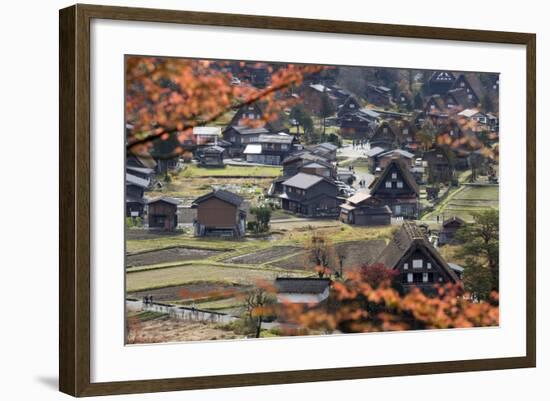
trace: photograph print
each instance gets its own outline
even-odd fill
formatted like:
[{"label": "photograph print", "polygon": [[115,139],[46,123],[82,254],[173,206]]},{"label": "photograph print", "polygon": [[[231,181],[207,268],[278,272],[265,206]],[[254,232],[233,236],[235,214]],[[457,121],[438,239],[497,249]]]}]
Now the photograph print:
[{"label": "photograph print", "polygon": [[499,325],[499,73],[493,72],[305,64],[243,60],[219,60],[131,55],[125,57],[125,262],[126,344],[255,339],[294,336],[491,327]]}]

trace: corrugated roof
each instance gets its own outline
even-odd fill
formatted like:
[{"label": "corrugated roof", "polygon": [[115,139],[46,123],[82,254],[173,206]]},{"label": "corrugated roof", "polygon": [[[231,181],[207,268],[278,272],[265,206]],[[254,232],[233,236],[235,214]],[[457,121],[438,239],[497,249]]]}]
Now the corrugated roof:
[{"label": "corrugated roof", "polygon": [[179,205],[180,203],[181,202],[177,199],[169,197],[158,197],[148,200],[147,203],[150,204],[160,202],[164,202],[175,205]]},{"label": "corrugated roof", "polygon": [[304,173],[299,173],[291,178],[283,182],[283,185],[289,186],[302,189],[307,189],[311,187],[324,180],[324,178],[320,176]]},{"label": "corrugated roof", "polygon": [[149,180],[126,173],[126,183],[129,184],[137,186],[142,188],[146,188],[148,187],[150,182]]},{"label": "corrugated roof", "polygon": [[369,149],[365,154],[369,157],[373,157],[386,151],[385,150],[385,149],[381,147],[376,147]]},{"label": "corrugated roof", "polygon": [[196,135],[207,135],[211,136],[212,135],[217,135],[217,136],[221,135],[221,129],[220,127],[212,126],[206,126],[202,127],[194,127],[193,130],[193,134]]},{"label": "corrugated roof", "polygon": [[358,204],[370,198],[370,194],[362,192],[357,192],[356,194],[347,199],[347,202],[354,204]]},{"label": "corrugated roof", "polygon": [[249,135],[260,134],[269,133],[269,130],[264,127],[260,127],[252,128],[245,126],[233,126],[233,130],[234,129],[242,135]]},{"label": "corrugated roof", "polygon": [[259,144],[248,144],[245,149],[243,153],[246,154],[261,154],[262,152],[262,146]]},{"label": "corrugated roof", "polygon": [[200,197],[194,200],[192,206],[196,206],[200,203],[210,198],[214,197],[234,205],[238,207],[243,203],[244,199],[240,196],[236,194],[222,189],[218,189]]},{"label": "corrugated roof", "polygon": [[261,134],[258,139],[258,142],[263,143],[274,143],[291,144],[293,141],[293,136],[287,134],[281,133],[277,134]]},{"label": "corrugated roof", "polygon": [[154,174],[155,171],[153,169],[144,167],[130,166],[128,166],[127,164],[126,169],[131,171],[149,175],[150,174]]},{"label": "corrugated roof", "polygon": [[275,283],[278,293],[299,294],[321,294],[331,285],[331,280],[327,278],[276,278]]},{"label": "corrugated roof", "polygon": [[414,157],[414,154],[411,153],[402,149],[394,149],[385,152],[379,155],[379,157],[383,157],[388,156],[395,154],[396,154],[403,157],[408,158],[410,159]]}]

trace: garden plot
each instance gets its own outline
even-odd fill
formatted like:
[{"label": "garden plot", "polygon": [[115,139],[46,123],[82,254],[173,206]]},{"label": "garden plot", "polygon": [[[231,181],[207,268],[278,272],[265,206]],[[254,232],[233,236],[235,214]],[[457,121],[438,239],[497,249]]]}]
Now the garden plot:
[{"label": "garden plot", "polygon": [[252,287],[239,285],[220,283],[198,282],[185,285],[181,285],[133,292],[128,294],[129,297],[140,299],[146,296],[153,296],[154,301],[167,302],[174,302],[183,303],[201,300],[203,302],[213,302],[235,297],[245,292]]},{"label": "garden plot", "polygon": [[145,252],[126,256],[126,267],[153,265],[164,263],[193,260],[203,259],[220,254],[222,252],[220,251],[211,250],[179,247],[165,249]]},{"label": "garden plot", "polygon": [[236,256],[223,261],[227,263],[248,264],[252,264],[257,265],[267,263],[271,261],[276,260],[289,255],[299,252],[303,248],[291,246],[274,246],[269,248],[260,250],[252,253]]},{"label": "garden plot", "polygon": [[443,217],[457,216],[467,221],[472,221],[473,219],[471,213],[477,212],[491,208],[499,208],[499,190],[498,186],[472,186],[467,186],[450,199],[442,210]]},{"label": "garden plot", "polygon": [[130,293],[158,288],[197,283],[198,282],[207,282],[221,284],[248,285],[254,285],[263,282],[271,282],[278,276],[303,276],[305,273],[287,272],[283,270],[259,268],[255,269],[249,268],[194,264],[187,265],[129,272],[126,274],[126,284],[127,292]]},{"label": "garden plot", "polygon": [[[344,242],[334,245],[334,249],[331,251],[333,260],[332,264],[339,268],[339,256],[343,256],[343,264],[344,270],[349,271],[362,266],[372,264],[386,246],[385,240],[381,240],[356,241]],[[305,252],[285,258],[272,263],[273,266],[285,269],[294,270],[311,270],[315,268],[314,263],[312,262],[308,252],[304,251]]]}]

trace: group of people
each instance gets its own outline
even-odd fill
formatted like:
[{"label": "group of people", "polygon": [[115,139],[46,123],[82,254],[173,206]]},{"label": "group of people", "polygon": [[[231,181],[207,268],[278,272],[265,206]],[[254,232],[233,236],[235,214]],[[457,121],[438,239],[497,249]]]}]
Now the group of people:
[{"label": "group of people", "polygon": [[147,295],[143,297],[143,304],[146,305],[152,305],[153,303],[153,296],[151,295]]},{"label": "group of people", "polygon": [[363,149],[364,147],[367,143],[367,139],[353,139],[352,144],[353,149],[359,148]]}]

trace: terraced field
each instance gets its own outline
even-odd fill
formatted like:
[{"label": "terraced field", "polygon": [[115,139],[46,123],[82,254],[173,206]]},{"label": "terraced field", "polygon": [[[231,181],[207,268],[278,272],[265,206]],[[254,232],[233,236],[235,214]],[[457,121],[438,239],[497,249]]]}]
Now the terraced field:
[{"label": "terraced field", "polygon": [[179,266],[137,271],[127,273],[126,278],[126,284],[127,292],[130,293],[149,289],[167,287],[194,283],[199,282],[211,282],[231,284],[234,283],[242,285],[253,285],[259,282],[272,281],[278,276],[282,275],[297,276],[302,276],[312,273],[304,272],[288,272],[281,269],[268,269],[235,267],[208,265],[200,265],[191,264]]},{"label": "terraced field", "polygon": [[453,215],[461,218],[467,221],[472,221],[473,219],[471,213],[484,210],[490,208],[499,208],[499,195],[498,186],[493,185],[491,186],[467,186],[453,197],[446,205],[442,211],[445,218]]}]

